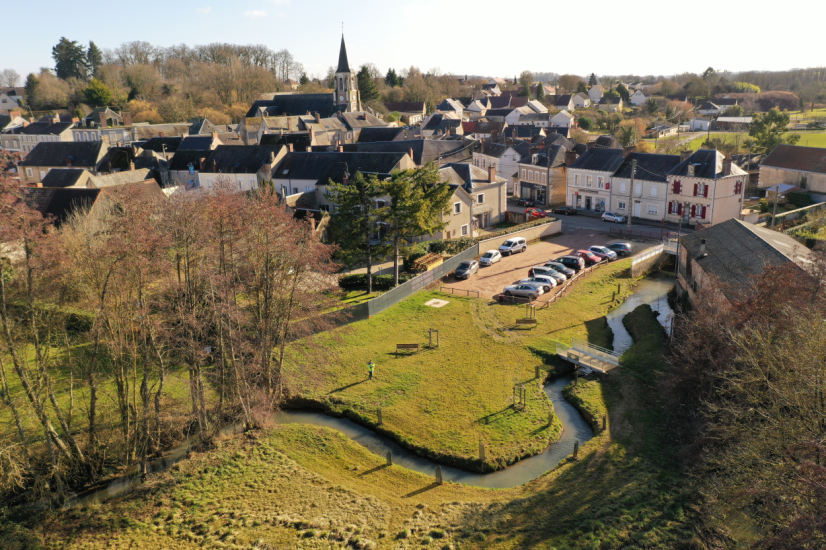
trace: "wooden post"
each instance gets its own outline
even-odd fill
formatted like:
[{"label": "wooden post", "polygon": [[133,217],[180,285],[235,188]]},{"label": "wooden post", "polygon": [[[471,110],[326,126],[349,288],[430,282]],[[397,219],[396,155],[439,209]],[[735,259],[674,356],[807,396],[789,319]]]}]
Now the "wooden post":
[{"label": "wooden post", "polygon": [[602,430],[605,431],[607,426],[607,417],[605,416],[603,416],[602,421]]},{"label": "wooden post", "polygon": [[550,412],[548,414],[548,425],[549,427],[553,425],[553,414],[554,413]]},{"label": "wooden post", "polygon": [[378,425],[382,425],[383,423],[382,414],[382,410],[380,405],[377,409],[377,415]]},{"label": "wooden post", "polygon": [[392,452],[389,450],[387,450],[385,456],[387,465],[392,465]]},{"label": "wooden post", "polygon": [[541,367],[537,366],[535,368],[535,378],[538,379],[540,378],[540,368]]},{"label": "wooden post", "polygon": [[479,456],[480,460],[484,461],[486,460],[486,456],[484,443],[480,438],[479,443]]},{"label": "wooden post", "polygon": [[578,386],[578,369],[575,365],[575,386]]},{"label": "wooden post", "polygon": [[618,283],[617,286],[617,294],[620,294],[621,292],[621,283]]},{"label": "wooden post", "polygon": [[612,302],[616,301],[616,297],[617,293],[615,292],[613,293],[612,294]]},{"label": "wooden post", "polygon": [[573,458],[576,459],[578,458],[578,453],[579,443],[577,439],[575,442],[573,454]]},{"label": "wooden post", "polygon": [[440,485],[443,484],[442,469],[440,465],[436,465],[435,470],[435,477],[436,483]]}]

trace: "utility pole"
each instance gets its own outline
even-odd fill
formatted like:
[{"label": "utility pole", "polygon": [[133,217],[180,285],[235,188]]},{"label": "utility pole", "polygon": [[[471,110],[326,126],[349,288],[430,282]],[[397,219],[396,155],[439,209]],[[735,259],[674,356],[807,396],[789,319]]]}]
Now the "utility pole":
[{"label": "utility pole", "polygon": [[635,175],[637,159],[633,159],[631,165],[631,171],[630,184],[629,195],[628,210],[627,225],[629,232],[630,237],[631,224],[632,224],[631,220],[633,212],[633,199],[635,180]]},{"label": "utility pole", "polygon": [[775,225],[775,220],[777,208],[777,204],[779,199],[779,184],[776,184],[775,187],[774,198],[772,218],[771,229],[774,229]]}]

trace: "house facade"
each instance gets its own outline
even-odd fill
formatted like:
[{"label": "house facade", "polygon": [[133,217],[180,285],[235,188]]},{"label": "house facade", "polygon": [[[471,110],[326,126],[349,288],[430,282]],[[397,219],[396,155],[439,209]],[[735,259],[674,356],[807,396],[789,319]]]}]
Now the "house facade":
[{"label": "house facade", "polygon": [[763,189],[780,184],[785,184],[803,187],[811,193],[816,202],[826,201],[826,149],[784,144],[780,144],[760,162],[758,187]]},{"label": "house facade", "polygon": [[56,117],[48,122],[37,122],[23,126],[17,127],[9,131],[3,136],[4,148],[24,152],[31,152],[39,143],[68,142],[73,141],[72,131],[73,123],[69,122],[60,122]]},{"label": "house facade", "polygon": [[592,102],[588,94],[582,92],[577,94],[573,97],[574,104],[576,108],[586,108],[590,106]]},{"label": "house facade", "polygon": [[232,146],[218,145],[206,159],[197,175],[197,188],[206,189],[213,189],[220,185],[226,185],[239,191],[249,191],[259,188],[262,181],[271,179],[273,169],[286,154],[290,147],[284,146]]},{"label": "house facade", "polygon": [[587,151],[568,166],[567,175],[567,205],[580,209],[597,212],[605,212],[611,204],[611,178],[623,161],[623,153],[622,149],[594,148]]},{"label": "house facade", "polygon": [[485,145],[481,150],[473,152],[473,165],[486,170],[491,166],[496,166],[497,173],[507,180],[508,180],[507,191],[509,195],[513,195],[517,189],[515,184],[519,163],[523,156],[523,152],[518,151],[517,148],[524,149],[524,154],[528,153],[529,147],[527,143],[519,141],[511,145],[499,143],[493,143]]},{"label": "house facade", "polygon": [[565,110],[563,110],[551,116],[549,127],[566,127],[571,128],[574,124],[575,118],[573,114]]},{"label": "house facade", "polygon": [[601,100],[605,91],[605,89],[600,85],[593,85],[588,91],[588,95],[591,100],[592,104],[598,104]]},{"label": "house facade", "polygon": [[524,158],[519,164],[519,196],[524,199],[530,200],[544,206],[560,205],[565,204],[567,180],[567,164],[572,163],[576,158],[576,154],[561,145],[549,145],[540,151]]},{"label": "house facade", "polygon": [[503,221],[507,210],[507,179],[497,175],[496,167],[492,165],[485,170],[471,164],[451,163],[440,168],[440,177],[442,182],[448,182],[454,190],[450,203],[450,213],[443,215],[443,220],[447,225],[442,231],[432,235],[435,239],[474,237],[479,235],[479,229],[484,229]]},{"label": "house facade", "polygon": [[632,105],[638,106],[642,105],[648,100],[650,96],[646,95],[641,89],[638,89],[630,96],[629,101]]},{"label": "house facade", "polygon": [[623,108],[623,101],[621,97],[603,97],[598,105],[598,109],[609,112],[621,112]]},{"label": "house facade", "polygon": [[[681,159],[679,155],[670,155],[635,153],[630,153],[611,177],[611,192],[610,211],[634,218],[656,221],[661,221],[665,216],[667,207],[668,187],[667,174],[680,163]],[[633,185],[631,180],[632,168],[634,175]]]},{"label": "house facade", "polygon": [[40,184],[52,168],[82,168],[94,174],[100,172],[109,148],[104,142],[41,142],[29,152],[25,160],[19,164],[22,180],[29,185],[35,185]]}]

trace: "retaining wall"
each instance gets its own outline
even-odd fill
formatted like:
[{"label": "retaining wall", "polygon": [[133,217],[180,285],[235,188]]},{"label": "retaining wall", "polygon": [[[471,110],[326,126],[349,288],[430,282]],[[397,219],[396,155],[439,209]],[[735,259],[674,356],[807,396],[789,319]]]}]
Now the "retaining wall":
[{"label": "retaining wall", "polygon": [[497,249],[501,244],[510,239],[519,237],[525,238],[528,242],[563,232],[562,231],[562,220],[557,220],[547,224],[535,226],[516,232],[486,240],[479,241],[479,251],[483,253],[488,250]]}]

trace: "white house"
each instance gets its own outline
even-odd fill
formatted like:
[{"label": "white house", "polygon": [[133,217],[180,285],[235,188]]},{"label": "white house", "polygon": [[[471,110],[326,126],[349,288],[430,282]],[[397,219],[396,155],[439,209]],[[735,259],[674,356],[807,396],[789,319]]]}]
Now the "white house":
[{"label": "white house", "polygon": [[473,152],[473,165],[485,169],[493,165],[497,167],[497,172],[507,180],[508,194],[510,195],[514,194],[515,184],[515,179],[518,175],[518,165],[523,156],[527,155],[530,151],[530,147],[528,143],[521,141],[515,141],[512,146],[500,143],[493,143],[485,145],[478,151]]},{"label": "white house", "polygon": [[589,149],[568,167],[567,176],[567,192],[566,205],[590,211],[601,212],[608,210],[611,203],[611,178],[623,162],[623,149],[599,148]]},{"label": "white house", "polygon": [[588,91],[588,95],[592,103],[598,104],[602,98],[605,90],[602,86],[596,85],[591,87]]},{"label": "white house", "polygon": [[674,135],[676,135],[678,131],[677,125],[671,123],[665,122],[660,122],[653,125],[648,131],[647,137],[652,138],[662,138]]},{"label": "white house", "polygon": [[562,110],[551,117],[550,122],[550,126],[559,127],[566,127],[570,128],[574,123],[575,118],[572,114],[565,110]]},{"label": "white house", "polygon": [[232,146],[220,145],[205,159],[203,167],[197,174],[197,187],[207,189],[215,188],[219,183],[228,184],[240,191],[246,191],[257,189],[262,181],[271,179],[273,167],[286,155],[288,147],[283,145],[275,146]]},{"label": "white house", "polygon": [[526,106],[530,108],[533,112],[538,113],[547,113],[549,109],[540,102],[536,100],[530,100]]},{"label": "white house", "polygon": [[721,114],[725,109],[711,102],[705,102],[697,109],[698,113],[702,115],[711,115],[715,116]]},{"label": "white house", "polygon": [[638,89],[629,97],[629,102],[636,106],[642,105],[651,97],[640,89]]},{"label": "white house", "polygon": [[573,100],[575,107],[580,108],[586,108],[590,106],[592,102],[589,96],[585,93],[579,93],[573,96]]},{"label": "white house", "polygon": [[[668,188],[667,174],[681,162],[681,157],[677,155],[630,153],[611,177],[611,200],[610,207],[611,211],[628,216],[655,221],[661,221],[666,215]],[[633,161],[637,161],[633,189],[630,181]]]},{"label": "white house", "polygon": [[9,114],[10,111],[15,110],[19,110],[20,106],[16,100],[11,97],[8,93],[0,91],[0,114],[5,115]]},{"label": "white house", "polygon": [[710,119],[702,118],[692,118],[689,122],[690,131],[706,131],[709,129]]}]

